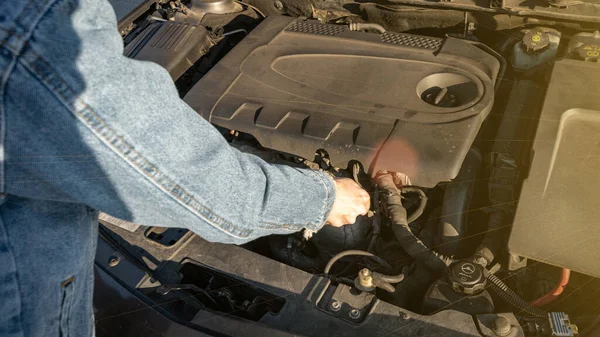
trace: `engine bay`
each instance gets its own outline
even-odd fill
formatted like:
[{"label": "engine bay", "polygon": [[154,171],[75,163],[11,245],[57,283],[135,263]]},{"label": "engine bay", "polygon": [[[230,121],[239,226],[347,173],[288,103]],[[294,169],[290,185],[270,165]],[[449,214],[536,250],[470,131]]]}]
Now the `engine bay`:
[{"label": "engine bay", "polygon": [[[287,0],[240,2],[229,0],[148,2],[119,23],[127,57],[158,63],[170,72],[182,99],[217,128],[233,147],[275,164],[322,170],[334,177],[352,178],[371,194],[371,211],[351,225],[261,238],[239,247],[209,243],[187,230],[128,224],[105,215],[101,220],[101,243],[97,260],[102,269],[115,277],[124,264],[113,260],[126,260],[144,276],[130,285],[151,302],[179,303],[162,307],[178,320],[235,335],[276,335],[275,330],[311,336],[421,336],[430,335],[515,336],[593,336],[600,331],[600,265],[597,256],[598,176],[600,96],[593,91],[600,87],[600,27],[595,16],[582,14],[576,4],[545,3],[538,12],[508,10],[506,2],[491,1],[488,7],[459,1],[386,3]],[[214,318],[214,313],[260,324],[253,333]],[[596,4],[584,2],[589,13],[600,12]]]}]

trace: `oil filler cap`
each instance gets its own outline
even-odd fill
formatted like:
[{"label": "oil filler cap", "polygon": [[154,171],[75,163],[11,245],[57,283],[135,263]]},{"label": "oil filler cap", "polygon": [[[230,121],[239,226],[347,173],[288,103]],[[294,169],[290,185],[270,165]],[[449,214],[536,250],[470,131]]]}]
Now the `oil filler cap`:
[{"label": "oil filler cap", "polygon": [[486,280],[482,266],[466,260],[462,260],[451,265],[449,269],[449,273],[448,277],[451,284],[455,291],[469,295],[474,294],[483,290],[486,284]]},{"label": "oil filler cap", "polygon": [[522,40],[523,45],[528,53],[535,53],[540,51],[544,49],[549,45],[550,41],[548,34],[542,30],[538,28],[534,28],[525,34]]}]

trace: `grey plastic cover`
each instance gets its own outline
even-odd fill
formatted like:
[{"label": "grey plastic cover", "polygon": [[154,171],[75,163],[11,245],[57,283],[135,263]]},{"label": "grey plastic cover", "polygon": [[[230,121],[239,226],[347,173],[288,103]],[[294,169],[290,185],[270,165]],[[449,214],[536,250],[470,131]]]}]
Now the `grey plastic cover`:
[{"label": "grey plastic cover", "polygon": [[509,250],[516,254],[590,275],[600,277],[600,191],[600,96],[598,92],[600,85],[600,64],[566,59],[555,63],[533,145],[534,155],[528,177],[524,182],[509,243]]},{"label": "grey plastic cover", "polygon": [[359,160],[371,172],[388,170],[406,173],[414,184],[431,187],[442,181],[448,181],[456,176],[468,150],[493,103],[494,83],[500,65],[496,59],[470,43],[456,39],[444,39],[388,32],[379,34],[349,31],[346,26],[321,24],[316,21],[304,21],[275,16],[266,19],[230,52],[188,92],[184,100],[200,114],[215,124],[251,134],[265,147],[311,159],[317,149],[325,149],[329,154],[332,164],[344,168],[350,160]]},{"label": "grey plastic cover", "polygon": [[151,61],[160,65],[166,69],[174,80],[176,80],[197,61],[204,55],[213,44],[208,36],[206,28],[201,26],[169,21],[158,21],[150,24],[124,48],[124,54],[125,56],[139,60]]}]

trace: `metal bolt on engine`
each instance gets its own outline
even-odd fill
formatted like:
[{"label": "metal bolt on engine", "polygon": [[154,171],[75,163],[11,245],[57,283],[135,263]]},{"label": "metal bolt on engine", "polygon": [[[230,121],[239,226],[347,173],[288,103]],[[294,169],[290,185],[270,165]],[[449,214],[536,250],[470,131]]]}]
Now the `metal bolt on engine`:
[{"label": "metal bolt on engine", "polygon": [[361,315],[361,312],[357,309],[352,309],[349,313],[349,317],[353,319],[359,319]]},{"label": "metal bolt on engine", "polygon": [[109,257],[108,265],[109,267],[113,267],[117,266],[120,262],[120,258],[118,256],[114,255],[113,255]]},{"label": "metal bolt on engine", "polygon": [[336,312],[338,312],[341,308],[341,303],[337,301],[335,301],[331,303],[330,306],[331,311]]},{"label": "metal bolt on engine", "polygon": [[360,271],[357,278],[355,280],[355,285],[359,290],[367,292],[370,292],[375,290],[375,286],[373,283],[373,278],[372,273],[368,268],[364,268],[360,270]]},{"label": "metal bolt on engine", "polygon": [[506,336],[510,334],[512,329],[510,322],[507,318],[500,316],[495,319],[495,320],[493,324],[493,330],[496,335],[501,336]]}]

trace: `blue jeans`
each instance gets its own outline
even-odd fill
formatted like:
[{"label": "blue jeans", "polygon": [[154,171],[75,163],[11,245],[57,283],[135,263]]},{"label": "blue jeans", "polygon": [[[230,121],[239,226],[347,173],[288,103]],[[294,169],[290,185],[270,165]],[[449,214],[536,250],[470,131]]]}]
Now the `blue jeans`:
[{"label": "blue jeans", "polygon": [[265,235],[297,231],[303,228],[317,230],[324,224],[336,194],[332,180],[322,172],[268,164],[255,156],[242,153],[229,146],[216,130],[179,99],[169,74],[156,64],[131,60],[122,56],[123,45],[112,8],[102,0],[20,0],[0,2],[0,261],[0,336],[88,336],[93,334],[92,291],[93,271],[92,266],[96,240],[98,211],[140,224],[189,228],[208,240],[230,243],[242,243]]}]

